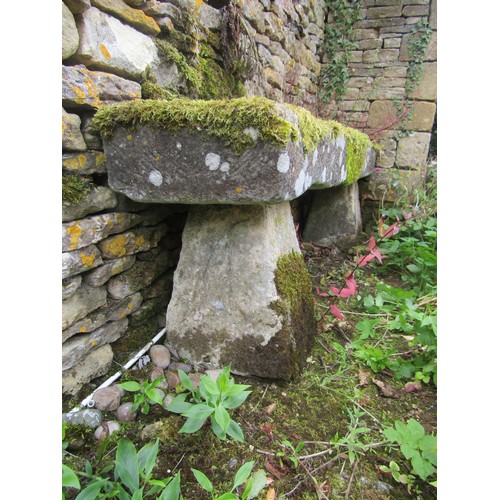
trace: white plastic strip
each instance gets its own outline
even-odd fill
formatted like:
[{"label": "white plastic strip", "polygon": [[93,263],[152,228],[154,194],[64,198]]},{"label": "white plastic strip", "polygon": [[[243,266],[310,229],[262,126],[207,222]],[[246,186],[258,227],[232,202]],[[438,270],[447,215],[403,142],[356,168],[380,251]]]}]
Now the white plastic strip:
[{"label": "white plastic strip", "polygon": [[[98,390],[109,386],[122,375],[123,371],[118,371],[104,382],[93,392],[86,398],[81,402],[79,407],[74,408],[69,412],[71,413],[79,411],[84,407],[88,407],[90,408],[94,406],[93,397],[94,393]],[[157,343],[160,339],[166,332],[166,326],[146,345],[139,351],[123,366],[123,370],[127,370],[137,362],[153,345]]]}]

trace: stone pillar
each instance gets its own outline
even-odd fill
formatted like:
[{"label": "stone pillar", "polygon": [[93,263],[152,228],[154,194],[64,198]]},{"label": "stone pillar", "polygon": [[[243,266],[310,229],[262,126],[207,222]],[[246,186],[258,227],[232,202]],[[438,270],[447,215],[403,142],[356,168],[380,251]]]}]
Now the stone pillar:
[{"label": "stone pillar", "polygon": [[166,345],[176,349],[180,355],[195,364],[214,369],[231,363],[233,373],[289,380],[298,374],[311,348],[315,329],[314,311],[310,281],[297,241],[289,203],[285,202],[277,205],[259,206],[209,205],[195,206],[191,209],[183,235],[183,244],[179,264],[174,276],[174,287],[167,313],[167,332]]},{"label": "stone pillar", "polygon": [[346,248],[356,243],[360,236],[362,228],[358,183],[356,182],[348,186],[341,186],[314,192],[312,202],[303,233],[303,239],[321,246],[337,246],[341,248]]}]

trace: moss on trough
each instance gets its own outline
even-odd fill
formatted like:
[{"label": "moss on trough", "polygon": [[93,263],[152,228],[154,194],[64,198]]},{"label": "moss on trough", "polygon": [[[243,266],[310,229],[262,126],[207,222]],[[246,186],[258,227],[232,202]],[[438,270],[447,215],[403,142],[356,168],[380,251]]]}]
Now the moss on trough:
[{"label": "moss on trough", "polygon": [[[109,138],[117,126],[133,128],[141,124],[147,124],[173,131],[183,128],[194,130],[202,130],[209,135],[217,137],[239,154],[255,145],[256,141],[248,131],[253,128],[259,131],[259,139],[283,147],[289,142],[302,141],[305,154],[313,150],[322,139],[333,138],[343,134],[347,142],[347,183],[351,183],[359,177],[363,167],[367,150],[373,145],[366,135],[356,130],[342,125],[332,120],[323,120],[316,118],[306,110],[296,106],[281,104],[278,107],[274,101],[260,97],[242,98],[237,99],[199,100],[181,99],[137,101],[117,104],[100,109],[93,119],[93,126],[104,138]],[[280,108],[286,107],[298,116],[298,127],[280,115]]]}]

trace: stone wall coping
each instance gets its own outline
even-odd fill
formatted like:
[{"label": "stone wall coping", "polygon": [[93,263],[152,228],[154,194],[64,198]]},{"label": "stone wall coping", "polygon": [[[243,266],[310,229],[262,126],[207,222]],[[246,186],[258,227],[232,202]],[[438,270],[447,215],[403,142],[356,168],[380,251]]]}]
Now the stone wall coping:
[{"label": "stone wall coping", "polygon": [[278,103],[265,98],[254,97],[222,100],[191,100],[183,98],[168,100],[148,100],[117,104],[103,108],[94,116],[93,125],[103,138],[110,187],[136,201],[155,203],[212,204],[269,204],[296,199],[308,189],[319,189],[351,184],[373,171],[375,156],[374,146],[366,134],[331,120],[317,119],[305,108]]}]

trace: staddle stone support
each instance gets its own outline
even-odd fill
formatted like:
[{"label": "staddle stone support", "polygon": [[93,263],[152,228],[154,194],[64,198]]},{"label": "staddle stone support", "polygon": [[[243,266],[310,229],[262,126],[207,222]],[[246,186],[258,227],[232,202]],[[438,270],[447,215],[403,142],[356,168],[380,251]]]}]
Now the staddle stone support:
[{"label": "staddle stone support", "polygon": [[346,248],[356,243],[361,235],[362,225],[358,183],[356,182],[347,186],[341,186],[314,192],[312,202],[303,233],[303,239],[318,245],[330,247],[334,245],[341,248]]},{"label": "staddle stone support", "polygon": [[167,314],[167,332],[166,345],[177,349],[178,353],[195,364],[210,368],[217,368],[230,364],[234,373],[289,380],[299,373],[311,348],[315,331],[314,308],[310,289],[311,285],[297,241],[289,203],[285,202],[277,205],[259,206],[210,205],[192,207],[183,234],[183,246],[178,266],[174,276],[174,288]]}]

